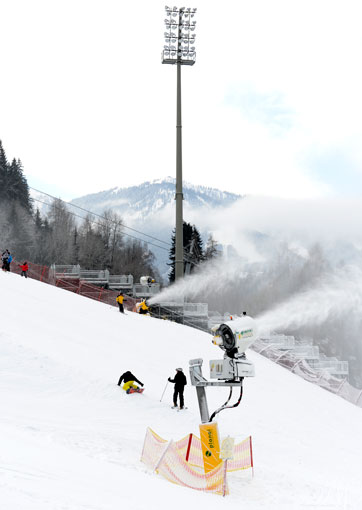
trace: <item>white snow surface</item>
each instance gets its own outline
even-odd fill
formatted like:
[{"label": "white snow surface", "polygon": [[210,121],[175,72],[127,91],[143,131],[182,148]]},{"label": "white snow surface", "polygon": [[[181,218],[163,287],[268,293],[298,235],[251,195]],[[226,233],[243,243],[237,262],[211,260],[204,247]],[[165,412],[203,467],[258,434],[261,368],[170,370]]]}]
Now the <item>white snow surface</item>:
[{"label": "white snow surface", "polygon": [[[218,509],[361,509],[362,427],[362,410],[293,374],[251,351],[246,354],[256,365],[256,377],[245,380],[243,401],[237,409],[223,411],[217,418],[221,437],[232,436],[238,442],[252,434],[255,470],[253,479],[250,470],[228,474],[230,495],[224,498],[179,487],[150,472],[140,460],[146,427],[149,426],[165,439],[178,439],[191,432],[199,435],[200,418],[195,389],[190,385],[188,367],[189,359],[200,357],[204,359],[204,374],[208,377],[208,360],[222,357],[222,351],[212,345],[208,334],[177,324],[131,313],[122,316],[117,309],[36,281],[0,272],[0,287],[2,294],[0,333],[0,510],[53,510],[175,509],[197,508]],[[164,400],[159,402],[169,375],[173,376],[178,365],[183,367],[189,381],[185,391],[187,410],[179,413],[171,409],[173,384],[168,384]],[[146,385],[144,394],[127,395],[116,384],[121,373],[129,369]],[[208,388],[209,412],[214,410],[226,400],[226,389]]]}]

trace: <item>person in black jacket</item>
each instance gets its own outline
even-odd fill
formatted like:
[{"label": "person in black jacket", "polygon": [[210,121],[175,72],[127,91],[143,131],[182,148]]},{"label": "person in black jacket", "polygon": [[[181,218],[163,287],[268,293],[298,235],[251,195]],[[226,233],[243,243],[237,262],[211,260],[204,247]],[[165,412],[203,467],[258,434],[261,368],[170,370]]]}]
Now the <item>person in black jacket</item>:
[{"label": "person in black jacket", "polygon": [[173,397],[173,401],[174,405],[173,408],[177,408],[177,396],[179,396],[180,408],[180,409],[184,409],[184,397],[183,395],[184,391],[184,387],[187,383],[187,380],[182,368],[177,368],[175,377],[172,380],[170,376],[167,381],[174,383],[175,384]]},{"label": "person in black jacket", "polygon": [[127,371],[121,375],[118,382],[118,386],[121,386],[123,380],[123,383],[124,381],[123,388],[126,392],[131,388],[135,389],[139,389],[137,385],[134,385],[135,381],[140,384],[140,386],[144,387],[144,384],[135,377],[130,371]]}]

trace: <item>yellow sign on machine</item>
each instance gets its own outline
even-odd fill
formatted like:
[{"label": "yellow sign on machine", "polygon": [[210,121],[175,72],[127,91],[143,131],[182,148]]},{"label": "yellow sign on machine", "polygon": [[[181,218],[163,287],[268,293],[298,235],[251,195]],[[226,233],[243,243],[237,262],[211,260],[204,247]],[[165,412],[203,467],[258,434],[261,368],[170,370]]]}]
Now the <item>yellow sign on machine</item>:
[{"label": "yellow sign on machine", "polygon": [[204,424],[199,424],[202,451],[205,474],[211,471],[223,461],[219,458],[220,452],[220,446],[218,428],[217,423],[208,423]]}]

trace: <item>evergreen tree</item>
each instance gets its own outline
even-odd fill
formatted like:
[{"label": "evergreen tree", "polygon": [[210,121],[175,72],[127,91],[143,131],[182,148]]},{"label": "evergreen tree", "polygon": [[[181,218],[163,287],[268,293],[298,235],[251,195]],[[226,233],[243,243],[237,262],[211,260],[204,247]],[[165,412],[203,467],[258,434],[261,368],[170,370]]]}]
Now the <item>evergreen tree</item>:
[{"label": "evergreen tree", "polygon": [[5,168],[9,165],[8,164],[4,148],[3,147],[1,139],[0,141],[0,167]]},{"label": "evergreen tree", "polygon": [[39,208],[37,208],[34,215],[34,221],[36,230],[39,231],[42,229],[43,225],[43,221],[40,213]]},{"label": "evergreen tree", "polygon": [[204,260],[203,243],[201,236],[194,224],[192,228],[192,233],[191,242],[189,248],[189,253],[193,259],[194,260],[194,264],[198,264]]},{"label": "evergreen tree", "polygon": [[13,159],[11,164],[9,166],[1,141],[0,142],[0,200],[9,202],[18,201],[24,209],[30,213],[32,212],[32,206],[27,182],[24,176],[21,161]]},{"label": "evergreen tree", "polygon": [[0,200],[5,200],[7,191],[8,164],[6,156],[1,140],[0,141]]},{"label": "evergreen tree", "polygon": [[32,204],[30,196],[29,189],[26,179],[23,173],[23,168],[20,159],[16,160],[14,158],[9,168],[9,182],[13,191],[15,199],[19,201],[24,209],[31,213],[32,213]]},{"label": "evergreen tree", "polygon": [[0,241],[2,245],[6,244],[13,253],[14,256],[21,257],[28,257],[30,255],[33,243],[34,225],[32,214],[32,208],[28,185],[23,173],[22,166],[20,160],[13,159],[12,163],[9,165],[1,140],[0,142],[0,225],[1,229],[0,236]]},{"label": "evergreen tree", "polygon": [[[197,228],[189,223],[183,222],[183,235],[184,257],[184,272],[188,273],[192,272],[195,266],[203,260],[203,251],[202,240]],[[168,264],[170,267],[169,279],[170,283],[175,281],[175,241],[176,237],[174,228],[171,240],[171,246],[169,254],[169,258],[170,262]]]}]

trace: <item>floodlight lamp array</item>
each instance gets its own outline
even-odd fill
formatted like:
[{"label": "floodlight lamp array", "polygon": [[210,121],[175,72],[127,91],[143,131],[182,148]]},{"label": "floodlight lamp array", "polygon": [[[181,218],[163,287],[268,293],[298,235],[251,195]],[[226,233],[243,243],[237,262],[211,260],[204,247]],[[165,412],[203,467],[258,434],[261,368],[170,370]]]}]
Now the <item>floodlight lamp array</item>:
[{"label": "floodlight lamp array", "polygon": [[180,7],[182,8],[164,6],[167,18],[164,20],[166,29],[167,30],[164,34],[166,44],[164,47],[162,57],[162,63],[177,64],[175,63],[193,65],[196,59],[195,42],[196,35],[194,33],[196,26],[196,21],[189,19],[194,17],[197,10],[196,8],[190,8]]}]

